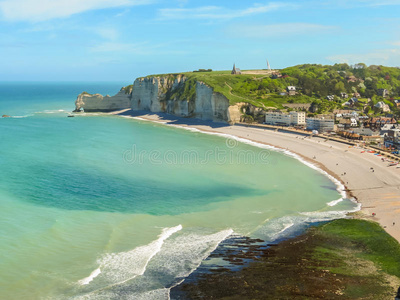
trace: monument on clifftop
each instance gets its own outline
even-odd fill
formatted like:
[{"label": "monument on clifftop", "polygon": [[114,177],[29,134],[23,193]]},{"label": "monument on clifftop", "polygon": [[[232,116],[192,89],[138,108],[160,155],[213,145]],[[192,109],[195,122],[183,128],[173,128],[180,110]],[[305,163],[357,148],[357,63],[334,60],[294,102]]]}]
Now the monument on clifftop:
[{"label": "monument on clifftop", "polygon": [[239,75],[243,73],[241,71],[238,67],[237,69],[234,63],[233,68],[233,69],[231,73],[233,75]]}]

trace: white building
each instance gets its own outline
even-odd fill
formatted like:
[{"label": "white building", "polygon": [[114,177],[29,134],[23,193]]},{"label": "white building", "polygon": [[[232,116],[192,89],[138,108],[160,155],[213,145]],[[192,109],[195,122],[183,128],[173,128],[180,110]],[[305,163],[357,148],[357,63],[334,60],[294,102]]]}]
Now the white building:
[{"label": "white building", "polygon": [[334,120],[332,119],[306,118],[306,129],[309,130],[317,130],[318,132],[322,132],[333,131],[334,129]]},{"label": "white building", "polygon": [[280,125],[289,126],[291,123],[291,117],[289,114],[285,114],[280,112],[266,112],[265,117],[265,123],[271,125]]},{"label": "white building", "polygon": [[265,123],[271,125],[279,125],[283,126],[296,125],[305,125],[305,116],[306,116],[305,112],[290,112],[289,114],[278,112],[266,112],[265,117]]},{"label": "white building", "polygon": [[291,96],[296,95],[296,87],[294,86],[288,86],[286,90],[287,90],[288,94]]},{"label": "white building", "polygon": [[304,112],[296,112],[294,111],[289,113],[291,117],[291,124],[296,125],[305,125],[306,123],[306,113]]}]

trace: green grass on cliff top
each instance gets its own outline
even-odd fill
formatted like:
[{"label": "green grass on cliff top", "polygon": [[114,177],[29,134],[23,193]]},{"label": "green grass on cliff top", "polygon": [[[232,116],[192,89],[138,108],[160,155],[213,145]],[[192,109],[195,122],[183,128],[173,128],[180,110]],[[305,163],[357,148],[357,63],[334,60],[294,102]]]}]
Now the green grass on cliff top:
[{"label": "green grass on cliff top", "polygon": [[[214,91],[223,95],[229,100],[231,105],[241,102],[246,102],[262,108],[283,108],[282,104],[289,102],[292,103],[310,103],[314,99],[303,95],[289,97],[285,96],[279,96],[278,93],[285,90],[288,85],[293,85],[292,79],[271,79],[269,75],[263,74],[253,74],[231,75],[231,71],[214,71],[210,72],[187,72],[172,74],[162,74],[146,76],[148,77],[169,76],[174,77],[181,75],[188,77],[187,85],[196,81],[203,82],[207,85],[213,88]],[[274,91],[266,89],[266,84],[273,84]]]}]

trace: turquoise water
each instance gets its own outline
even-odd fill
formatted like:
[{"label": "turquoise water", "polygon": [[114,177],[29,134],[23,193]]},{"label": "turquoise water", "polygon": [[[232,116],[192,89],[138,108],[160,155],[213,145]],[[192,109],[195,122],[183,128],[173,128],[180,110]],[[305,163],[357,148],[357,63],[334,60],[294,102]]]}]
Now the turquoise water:
[{"label": "turquoise water", "polygon": [[344,211],[354,209],[356,204],[346,199],[333,207],[327,204],[341,197],[334,184],[324,175],[289,156],[225,138],[144,121],[113,116],[90,114],[67,118],[68,113],[74,109],[74,100],[81,91],[115,94],[123,84],[115,83],[2,83],[0,87],[0,115],[7,114],[14,118],[0,118],[0,273],[1,299],[168,299],[169,289],[193,271],[222,240],[233,233],[255,237],[271,241],[296,229],[302,223],[342,216]]}]

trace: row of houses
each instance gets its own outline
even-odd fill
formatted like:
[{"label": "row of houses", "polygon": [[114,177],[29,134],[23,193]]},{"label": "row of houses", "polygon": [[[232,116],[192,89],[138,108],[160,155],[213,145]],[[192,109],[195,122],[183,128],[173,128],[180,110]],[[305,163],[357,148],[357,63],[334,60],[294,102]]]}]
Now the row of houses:
[{"label": "row of houses", "polygon": [[275,112],[266,112],[265,117],[265,124],[271,125],[284,126],[297,126],[306,127],[307,130],[315,130],[319,132],[328,132],[334,130],[335,123],[333,119],[326,118],[307,118],[305,112],[294,111],[289,113]]},{"label": "row of houses", "polygon": [[398,126],[396,118],[390,117],[375,117],[361,116],[355,111],[341,110],[337,110],[335,114],[321,116],[317,118],[310,118],[306,117],[306,112],[302,111],[294,111],[287,113],[276,111],[270,111],[265,113],[265,124],[280,126],[287,126],[304,127],[308,130],[318,130],[319,132],[340,131],[344,131],[349,130],[353,132],[357,131],[357,134],[370,136],[373,135],[382,135],[394,126]]}]

